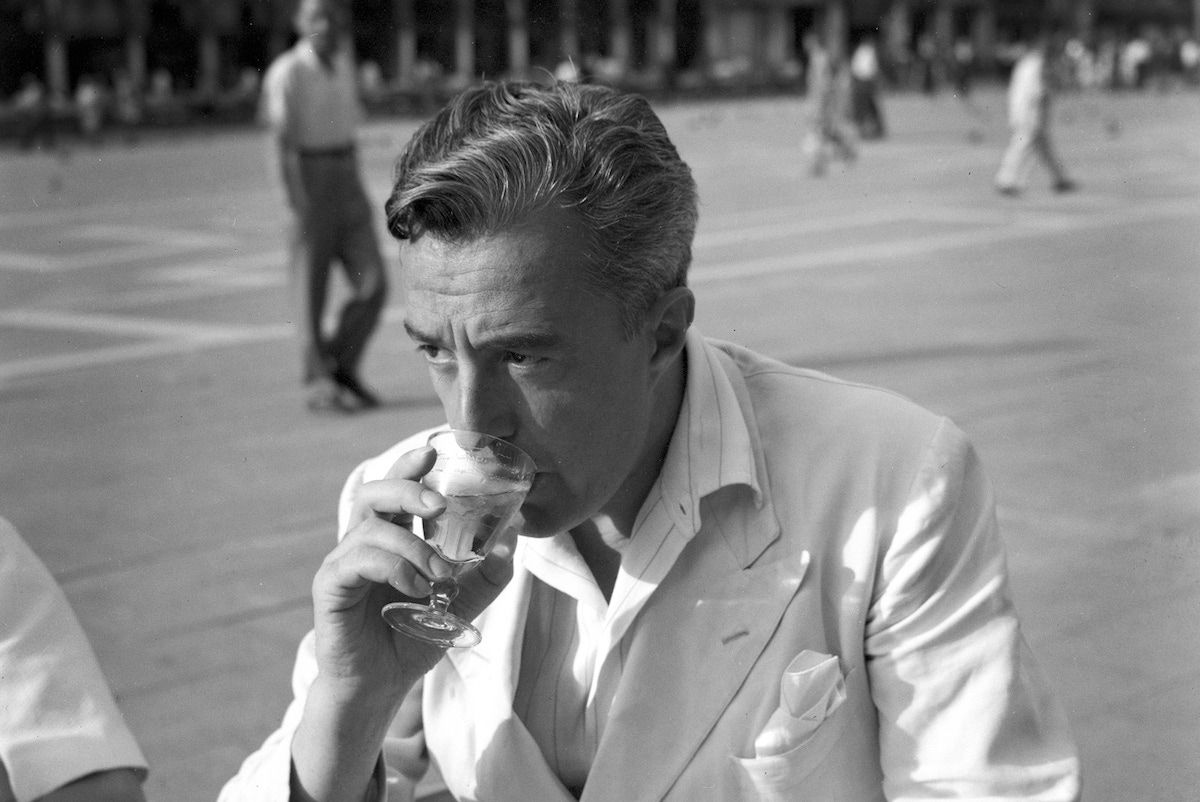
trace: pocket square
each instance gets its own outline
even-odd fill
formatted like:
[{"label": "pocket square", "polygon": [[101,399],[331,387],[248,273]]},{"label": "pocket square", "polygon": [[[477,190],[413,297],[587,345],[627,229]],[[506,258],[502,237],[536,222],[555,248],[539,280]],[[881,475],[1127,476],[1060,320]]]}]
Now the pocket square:
[{"label": "pocket square", "polygon": [[779,706],[754,742],[757,757],[767,757],[781,754],[800,745],[843,703],[846,697],[845,685],[837,657],[807,650],[794,657],[781,678]]}]

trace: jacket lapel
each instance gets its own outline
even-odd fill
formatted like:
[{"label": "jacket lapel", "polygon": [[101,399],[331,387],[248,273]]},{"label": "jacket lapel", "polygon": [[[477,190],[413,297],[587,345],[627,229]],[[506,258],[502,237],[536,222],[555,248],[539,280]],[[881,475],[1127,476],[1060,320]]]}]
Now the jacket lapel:
[{"label": "jacket lapel", "polygon": [[[718,527],[706,528],[687,549],[641,614],[641,620],[631,636],[624,670],[625,682],[615,701],[582,798],[586,802],[629,800],[659,800],[665,796],[729,704],[774,633],[783,614],[800,587],[808,566],[807,552],[744,569],[742,562],[746,556],[724,547]],[[761,522],[777,537],[779,528],[769,507],[756,511]]]},{"label": "jacket lapel", "polygon": [[779,555],[768,550],[779,540],[781,528],[776,515],[753,407],[739,368],[728,354],[716,348],[707,350],[727,380],[745,424],[754,461],[755,485],[727,485],[704,499],[701,527],[640,614],[625,656],[624,681],[615,701],[582,797],[583,802],[623,802],[630,799],[660,800],[668,793],[730,703],[775,632],[786,609],[798,591],[809,566],[809,552]]}]

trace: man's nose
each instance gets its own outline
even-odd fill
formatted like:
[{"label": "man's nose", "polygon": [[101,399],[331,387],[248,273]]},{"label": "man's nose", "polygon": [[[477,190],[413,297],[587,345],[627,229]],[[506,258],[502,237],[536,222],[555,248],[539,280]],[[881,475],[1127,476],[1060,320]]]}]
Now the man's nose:
[{"label": "man's nose", "polygon": [[511,382],[507,382],[497,371],[478,366],[461,366],[459,372],[457,407],[457,421],[452,423],[455,428],[483,433],[502,438],[511,438],[515,433],[516,417],[512,400]]}]

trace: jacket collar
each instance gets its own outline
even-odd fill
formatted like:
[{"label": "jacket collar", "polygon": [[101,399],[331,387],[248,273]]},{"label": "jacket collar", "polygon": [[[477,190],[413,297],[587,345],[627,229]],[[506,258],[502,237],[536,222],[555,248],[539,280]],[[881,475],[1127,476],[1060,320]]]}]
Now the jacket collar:
[{"label": "jacket collar", "polygon": [[779,533],[766,484],[765,462],[752,408],[742,375],[731,357],[718,347],[705,340],[693,326],[688,332],[685,349],[687,361],[686,391],[659,482],[662,496],[681,530],[689,535],[701,531],[705,511],[728,506],[709,498],[722,491],[722,498],[733,492],[749,492],[755,510],[762,513],[768,526],[749,531],[750,542],[729,544],[739,553],[741,567],[748,566]]}]

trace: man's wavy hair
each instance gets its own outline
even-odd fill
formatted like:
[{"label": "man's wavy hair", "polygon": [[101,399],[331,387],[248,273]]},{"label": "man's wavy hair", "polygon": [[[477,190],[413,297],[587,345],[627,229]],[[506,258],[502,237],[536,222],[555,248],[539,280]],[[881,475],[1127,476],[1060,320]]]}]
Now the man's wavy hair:
[{"label": "man's wavy hair", "polygon": [[650,306],[667,290],[685,285],[698,213],[696,184],[662,124],[643,97],[600,86],[560,82],[550,86],[521,82],[493,82],[465,90],[415,133],[396,163],[393,190],[384,207],[391,236],[403,240],[426,234],[450,243],[464,243],[522,226],[540,212],[554,207],[568,211],[584,233],[588,278],[595,291],[619,304],[626,334],[632,337]]}]

